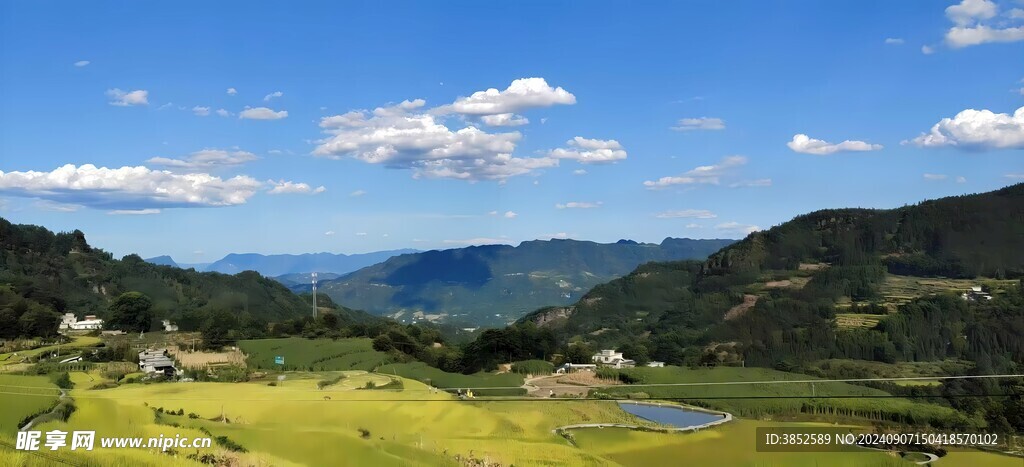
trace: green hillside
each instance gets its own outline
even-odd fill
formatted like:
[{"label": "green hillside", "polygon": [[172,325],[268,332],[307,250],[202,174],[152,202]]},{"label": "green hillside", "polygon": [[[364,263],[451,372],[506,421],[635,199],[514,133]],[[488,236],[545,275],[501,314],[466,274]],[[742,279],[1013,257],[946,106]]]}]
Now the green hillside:
[{"label": "green hillside", "polygon": [[[219,311],[230,313],[240,327],[265,328],[267,322],[289,319],[310,313],[312,303],[294,294],[278,282],[250,271],[234,275],[203,273],[148,263],[136,255],[129,255],[120,260],[114,259],[110,253],[91,247],[82,232],[54,233],[42,227],[13,224],[0,217],[0,337],[49,335],[55,333],[60,313],[93,314],[110,319],[110,305],[124,292],[141,292],[152,300],[152,324],[158,325],[161,318],[173,319],[185,330],[199,329],[210,314]],[[345,318],[358,318],[360,313],[339,307],[338,313]]]},{"label": "green hillside", "polygon": [[[642,244],[626,240],[611,244],[571,240],[529,241],[516,246],[490,245],[401,255],[334,280],[321,282],[321,290],[338,302],[377,314],[390,315],[408,323],[418,311],[449,321],[482,324],[505,324],[540,306],[555,304],[570,304],[593,286],[620,276],[646,262],[695,258],[700,260],[734,241],[730,240],[667,239],[660,244]],[[293,290],[307,290],[309,286],[302,284]]]}]

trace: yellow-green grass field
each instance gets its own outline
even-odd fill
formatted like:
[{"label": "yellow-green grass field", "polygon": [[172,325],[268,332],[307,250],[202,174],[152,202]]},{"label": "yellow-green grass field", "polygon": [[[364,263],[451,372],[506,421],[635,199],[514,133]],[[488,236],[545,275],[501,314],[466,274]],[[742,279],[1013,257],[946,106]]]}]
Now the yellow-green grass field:
[{"label": "yellow-green grass field", "polygon": [[13,434],[18,430],[20,422],[27,417],[46,411],[54,405],[60,392],[47,376],[34,376],[0,375],[0,433],[7,434]]},{"label": "yellow-green grass field", "polygon": [[[576,446],[552,431],[559,426],[581,423],[628,423],[652,426],[625,413],[612,401],[532,400],[461,400],[417,382],[405,379],[403,390],[361,390],[367,381],[386,382],[393,376],[352,371],[337,384],[319,390],[316,383],[340,372],[288,374],[284,381],[241,383],[192,383],[130,384],[107,390],[72,389],[78,409],[67,422],[48,422],[38,429],[96,430],[98,436],[206,436],[201,429],[226,437],[249,451],[235,454],[219,447],[202,452],[235,458],[239,465],[395,465],[463,465],[455,459],[471,457],[503,465],[682,465],[820,465],[913,465],[886,453],[868,451],[848,453],[756,453],[755,427],[801,425],[792,423],[739,420],[696,433],[682,434],[592,428],[571,430]],[[99,449],[84,453],[63,451],[62,458],[87,465],[199,465],[185,457],[196,450],[181,450],[173,455],[145,449]],[[951,457],[935,465],[995,465],[1003,456],[971,451],[960,453],[964,464]],[[52,461],[0,448],[0,465],[52,465]],[[197,414],[200,418],[155,413],[154,408]],[[14,435],[0,436],[0,441],[11,441]]]},{"label": "yellow-green grass field", "polygon": [[[244,340],[239,342],[239,347],[247,357],[247,365],[251,368],[256,369],[293,371],[372,370],[387,361],[387,354],[372,349],[372,342],[370,338],[323,339],[282,338],[278,339]],[[284,358],[284,365],[278,365],[274,363],[276,355]]]}]

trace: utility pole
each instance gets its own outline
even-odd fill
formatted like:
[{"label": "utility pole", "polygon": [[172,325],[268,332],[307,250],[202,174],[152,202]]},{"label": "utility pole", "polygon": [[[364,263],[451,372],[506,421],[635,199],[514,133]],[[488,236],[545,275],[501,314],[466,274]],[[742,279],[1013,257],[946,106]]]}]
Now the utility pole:
[{"label": "utility pole", "polygon": [[312,281],[312,286],[313,308],[313,318],[316,319],[318,314],[317,293],[317,273],[313,272],[311,275]]}]

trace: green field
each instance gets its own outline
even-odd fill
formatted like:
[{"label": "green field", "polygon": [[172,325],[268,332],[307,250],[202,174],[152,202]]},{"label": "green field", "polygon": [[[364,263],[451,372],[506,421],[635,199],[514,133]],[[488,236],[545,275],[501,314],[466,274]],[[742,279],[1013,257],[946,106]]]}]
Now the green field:
[{"label": "green field", "polygon": [[[388,356],[384,353],[373,350],[371,340],[367,338],[353,338],[332,340],[324,339],[283,338],[279,339],[245,340],[239,342],[239,347],[247,356],[247,365],[254,369],[294,371],[371,370],[388,361]],[[275,356],[283,356],[285,362],[284,366],[273,363]]]},{"label": "green field", "polygon": [[13,434],[19,429],[18,424],[25,418],[45,411],[53,406],[59,393],[48,377],[44,376],[28,376],[0,375],[0,434]]},{"label": "green field", "polygon": [[[777,415],[791,416],[804,415],[820,415],[865,418],[875,420],[897,421],[914,425],[956,422],[960,427],[978,423],[949,408],[900,398],[888,398],[888,393],[880,390],[846,383],[830,382],[773,383],[777,381],[814,381],[816,377],[761,368],[748,368],[722,367],[711,369],[690,369],[670,366],[663,368],[638,368],[622,371],[640,380],[645,384],[686,383],[701,383],[688,386],[659,386],[625,385],[601,389],[600,393],[618,397],[634,397],[658,399],[681,399],[694,404],[727,411],[739,416],[761,417]],[[714,384],[716,382],[750,382],[742,384]],[[868,396],[863,398],[850,396]]]},{"label": "green field", "polygon": [[448,373],[420,362],[399,364],[390,364],[382,366],[379,371],[383,373],[392,374],[430,384],[435,387],[448,389],[471,388],[504,388],[491,390],[474,390],[477,394],[494,396],[505,395],[524,395],[527,390],[520,388],[524,381],[522,375],[511,373],[493,374],[484,372],[468,375],[453,373]]},{"label": "green field", "polygon": [[59,346],[53,345],[39,347],[34,349],[0,354],[0,367],[7,365],[12,365],[28,361],[32,361],[41,354],[52,351],[60,350],[62,356],[75,354],[80,352],[84,348],[99,346],[101,339],[97,337],[87,336],[74,336],[71,342]]}]

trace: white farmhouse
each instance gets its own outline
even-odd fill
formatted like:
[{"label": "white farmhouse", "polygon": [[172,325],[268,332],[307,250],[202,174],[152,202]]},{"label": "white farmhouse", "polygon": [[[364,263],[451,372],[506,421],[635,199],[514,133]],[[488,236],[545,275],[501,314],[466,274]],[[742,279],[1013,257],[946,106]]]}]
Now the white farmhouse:
[{"label": "white farmhouse", "polygon": [[635,366],[635,362],[636,361],[624,358],[622,352],[618,352],[613,349],[602,350],[593,356],[593,361],[598,364],[615,368],[631,368]]},{"label": "white farmhouse", "polygon": [[77,318],[74,313],[65,313],[62,318],[59,328],[61,330],[99,330],[103,328],[104,321],[102,319],[98,319],[95,315],[85,315],[84,319],[80,321]]}]

